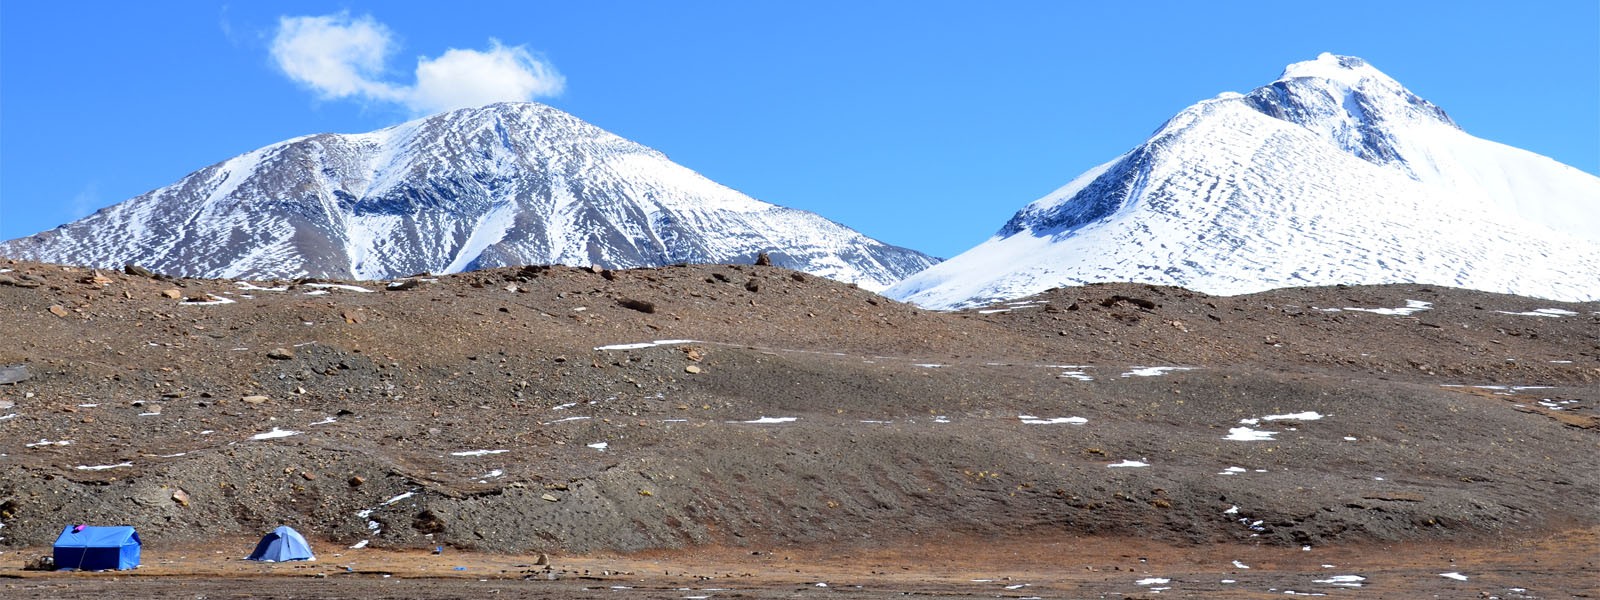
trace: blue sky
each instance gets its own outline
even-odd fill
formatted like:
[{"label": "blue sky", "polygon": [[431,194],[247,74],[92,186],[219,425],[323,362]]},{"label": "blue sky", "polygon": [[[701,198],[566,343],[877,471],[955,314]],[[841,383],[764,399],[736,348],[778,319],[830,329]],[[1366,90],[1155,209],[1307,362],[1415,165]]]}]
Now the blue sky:
[{"label": "blue sky", "polygon": [[[448,8],[434,2],[21,2],[0,3],[0,240],[54,227],[254,148],[310,133],[368,131],[408,120],[461,88],[446,76],[419,83],[417,65],[490,65],[546,69],[515,90],[667,154],[677,162],[760,200],[810,210],[888,242],[948,257],[986,239],[1022,206],[1135,145],[1178,110],[1223,91],[1246,91],[1274,80],[1285,65],[1328,51],[1362,57],[1445,110],[1473,135],[1535,151],[1592,173],[1600,173],[1600,1],[1576,0],[1529,2],[946,2],[930,1],[462,2]],[[295,72],[273,51],[284,23],[365,25],[388,44],[356,73]],[[494,72],[461,68],[444,75]]]}]

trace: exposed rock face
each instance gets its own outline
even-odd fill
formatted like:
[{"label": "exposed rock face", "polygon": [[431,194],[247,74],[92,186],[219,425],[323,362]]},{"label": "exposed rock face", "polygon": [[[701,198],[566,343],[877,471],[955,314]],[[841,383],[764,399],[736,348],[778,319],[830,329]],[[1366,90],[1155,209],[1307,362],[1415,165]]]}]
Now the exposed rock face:
[{"label": "exposed rock face", "polygon": [[750,263],[766,251],[772,264],[878,289],[937,262],[922,253],[883,244],[812,213],[766,204],[713,182],[651,150],[544,105],[526,103],[457,110],[370,133],[312,135],[269,146],[202,169],[174,183],[50,231],[0,244],[0,256],[120,269],[134,263],[161,274],[203,277],[388,279],[421,272],[444,273],[526,263],[627,268],[686,263]]}]

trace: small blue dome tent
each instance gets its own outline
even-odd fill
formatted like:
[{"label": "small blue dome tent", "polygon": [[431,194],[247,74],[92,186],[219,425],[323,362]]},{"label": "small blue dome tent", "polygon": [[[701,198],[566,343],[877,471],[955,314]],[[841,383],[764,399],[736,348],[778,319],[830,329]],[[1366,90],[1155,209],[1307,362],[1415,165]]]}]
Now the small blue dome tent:
[{"label": "small blue dome tent", "polygon": [[124,570],[139,567],[142,542],[132,526],[101,527],[82,525],[72,525],[65,528],[54,544],[53,558],[57,569],[97,570]]},{"label": "small blue dome tent", "polygon": [[316,560],[308,543],[300,533],[288,526],[280,526],[264,536],[246,560],[277,562],[299,560]]}]

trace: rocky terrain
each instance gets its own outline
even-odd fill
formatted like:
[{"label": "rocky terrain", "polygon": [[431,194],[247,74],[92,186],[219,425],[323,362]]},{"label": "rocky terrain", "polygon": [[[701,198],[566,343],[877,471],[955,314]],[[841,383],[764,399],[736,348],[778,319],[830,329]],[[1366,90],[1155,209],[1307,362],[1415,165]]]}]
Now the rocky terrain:
[{"label": "rocky terrain", "polygon": [[[711,548],[759,562],[768,550],[899,553],[883,569],[925,564],[905,549],[940,539],[967,549],[1025,542],[1066,562],[1099,560],[1051,547],[1164,548],[1228,565],[1229,552],[1263,552],[1311,564],[1334,552],[1410,546],[1445,553],[1529,543],[1574,560],[1528,576],[1553,597],[1591,590],[1600,488],[1600,303],[1572,304],[1428,286],[1296,288],[1228,298],[1134,283],[1062,288],[1010,303],[956,312],[930,312],[844,284],[772,266],[720,265],[613,271],[564,267],[508,268],[386,282],[197,280],[0,260],[0,421],[0,543],[15,550],[46,545],[68,523],[135,524],[150,552],[251,537],[282,521],[345,554],[418,549],[689,560]],[[1099,595],[1152,593],[1133,576],[1137,561],[1109,587],[1078,586]],[[1236,597],[1281,597],[1264,583]]]}]

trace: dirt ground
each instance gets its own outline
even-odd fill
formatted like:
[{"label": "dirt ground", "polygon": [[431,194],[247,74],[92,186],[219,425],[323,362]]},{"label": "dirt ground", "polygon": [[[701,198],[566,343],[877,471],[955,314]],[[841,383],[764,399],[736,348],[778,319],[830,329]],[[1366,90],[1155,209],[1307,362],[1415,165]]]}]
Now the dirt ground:
[{"label": "dirt ground", "polygon": [[[0,592],[7,598],[380,598],[820,598],[987,597],[1010,598],[1273,598],[1291,595],[1416,598],[1576,598],[1600,595],[1600,556],[1573,550],[1598,547],[1600,532],[1592,529],[1557,532],[1535,541],[1445,546],[1436,544],[1342,545],[1305,550],[1265,545],[1227,544],[1176,546],[1128,538],[1033,536],[992,539],[934,539],[888,548],[797,547],[762,550],[721,547],[631,555],[556,556],[544,567],[534,555],[380,550],[328,550],[329,544],[319,544],[319,561],[272,564],[239,560],[238,549],[250,547],[250,540],[172,549],[148,549],[140,569],[116,573],[49,573],[22,571],[17,564],[0,565]],[[33,548],[7,554],[21,557],[49,549]]]},{"label": "dirt ground", "polygon": [[[1369,597],[1569,597],[1594,594],[1600,481],[1600,303],[1572,304],[1423,286],[1305,288],[1226,298],[1131,283],[1062,289],[1004,305],[951,313],[929,312],[830,281],[770,267],[716,265],[621,271],[532,267],[386,282],[248,282],[189,280],[0,261],[0,426],[0,572],[5,598],[202,595],[208,597],[716,597],[960,595],[1011,597],[1260,597],[1307,593]],[[136,525],[146,543],[146,566],[131,574],[23,573],[21,563],[71,523]],[[233,560],[259,533],[287,522],[328,548],[317,563],[264,566]],[[552,579],[529,558],[540,551],[555,556]]]}]

